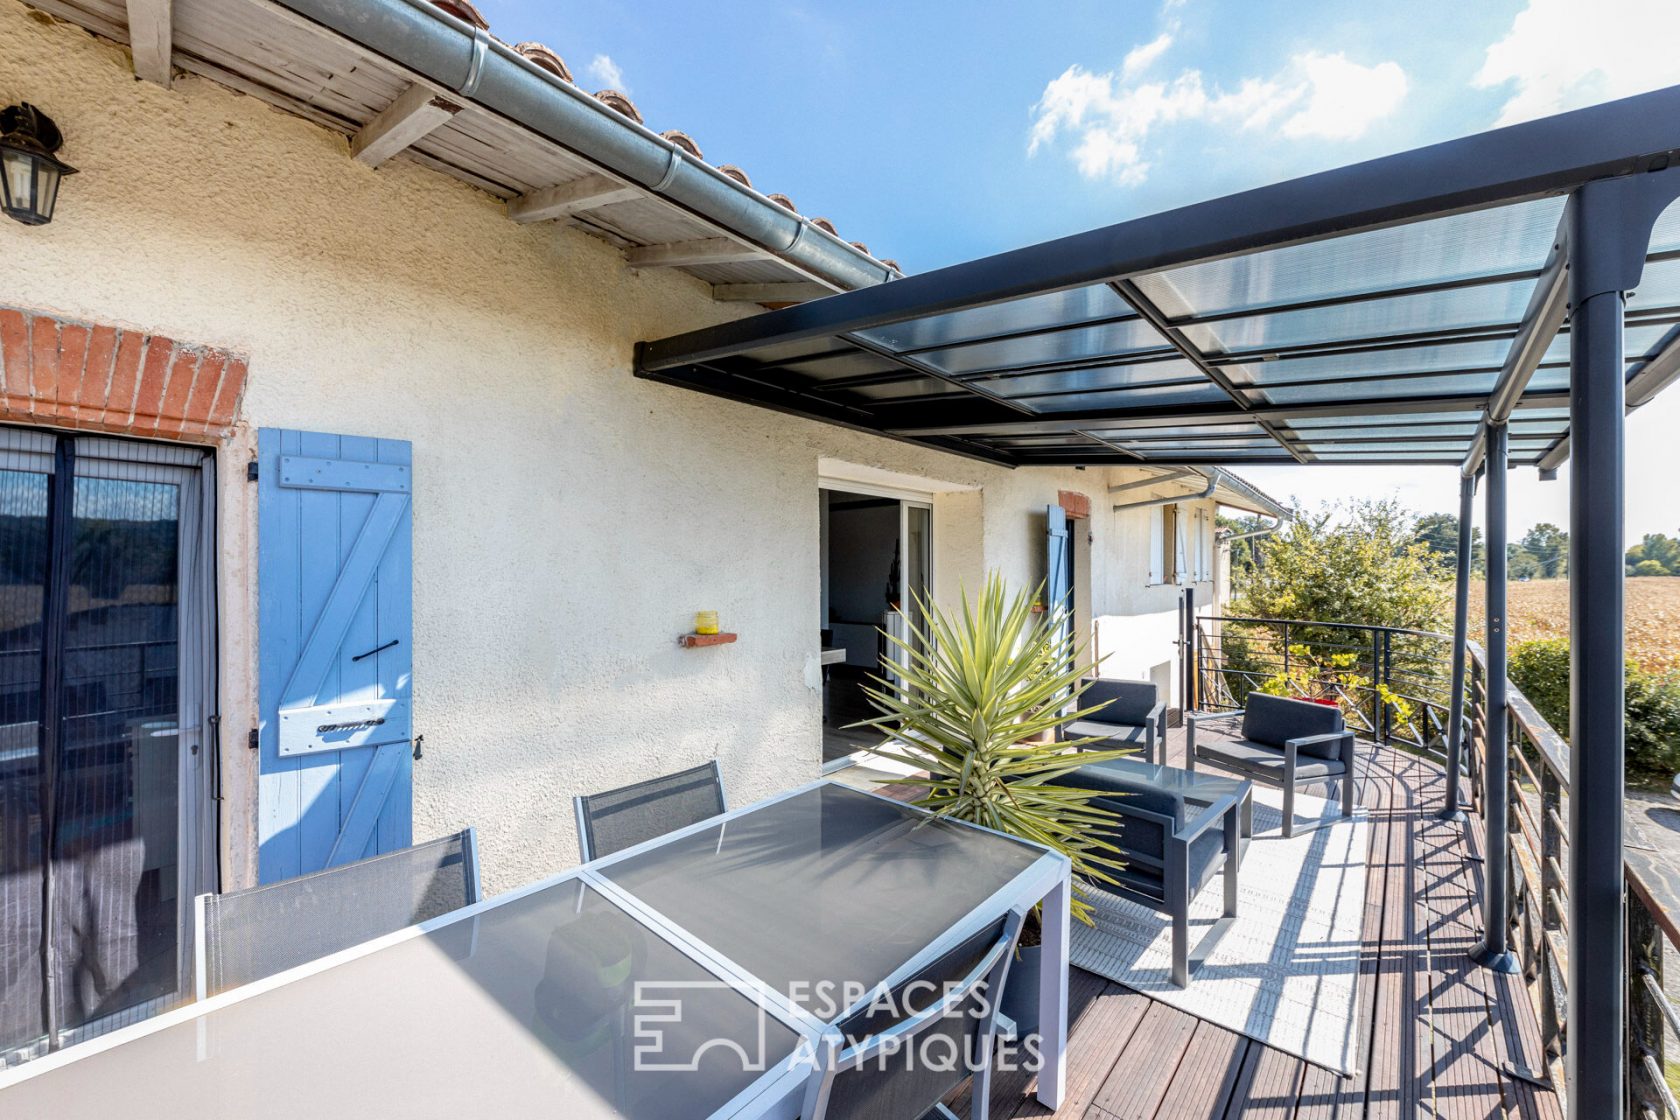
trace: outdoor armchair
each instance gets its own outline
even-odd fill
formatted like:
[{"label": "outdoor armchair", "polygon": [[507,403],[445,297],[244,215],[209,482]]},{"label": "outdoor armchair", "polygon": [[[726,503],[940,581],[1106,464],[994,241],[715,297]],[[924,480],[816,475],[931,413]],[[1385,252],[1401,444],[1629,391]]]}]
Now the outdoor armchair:
[{"label": "outdoor armchair", "polygon": [[815,1068],[805,1094],[801,1120],[956,1120],[941,1100],[972,1074],[971,1120],[987,1120],[998,1008],[1026,910],[1017,907],[978,933],[949,949],[929,966],[891,988],[871,994],[862,1007],[833,1024],[818,1041]]},{"label": "outdoor armchair", "polygon": [[[1293,837],[1295,791],[1298,786],[1340,782],[1342,815],[1351,816],[1354,808],[1355,732],[1346,729],[1341,711],[1337,707],[1251,692],[1245,709],[1227,713],[1191,713],[1186,716],[1186,751],[1189,770],[1203,762],[1283,789],[1283,837]],[[1198,730],[1211,723],[1241,719],[1241,738],[1209,740],[1199,739]]]},{"label": "outdoor armchair", "polygon": [[1092,681],[1076,702],[1081,709],[1104,705],[1101,710],[1065,726],[1061,732],[1063,739],[1079,739],[1100,736],[1102,741],[1089,744],[1084,750],[1108,750],[1142,746],[1144,761],[1157,764],[1166,735],[1166,703],[1159,699],[1157,686],[1153,682],[1098,679]]},{"label": "outdoor armchair", "polygon": [[206,893],[195,898],[195,988],[200,1000],[479,902],[481,893],[475,832],[471,828],[445,837],[299,876],[224,894]]},{"label": "outdoor armchair", "polygon": [[[1193,959],[1204,960],[1237,912],[1238,873],[1241,858],[1240,805],[1233,804],[1223,811],[1202,811],[1183,796],[1100,764],[1085,766],[1054,780],[1060,785],[1104,792],[1090,804],[1118,815],[1112,828],[1097,829],[1096,836],[1118,848],[1123,870],[1106,870],[1115,883],[1092,881],[1089,886],[1167,914],[1172,923],[1171,981],[1180,988],[1189,985]],[[1224,873],[1224,916],[1193,949],[1189,944],[1189,904],[1216,875]]]}]

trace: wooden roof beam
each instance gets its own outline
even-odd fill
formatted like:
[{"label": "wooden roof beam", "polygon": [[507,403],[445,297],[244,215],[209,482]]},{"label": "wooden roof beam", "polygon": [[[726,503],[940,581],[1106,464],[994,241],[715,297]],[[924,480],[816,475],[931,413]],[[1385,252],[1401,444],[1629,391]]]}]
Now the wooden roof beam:
[{"label": "wooden roof beam", "polygon": [[133,69],[136,77],[168,88],[171,83],[172,39],[172,0],[128,0],[126,4]]},{"label": "wooden roof beam", "polygon": [[376,167],[412,145],[451,119],[463,107],[435,93],[429,88],[416,83],[411,85],[388,106],[369,121],[351,140],[351,153],[353,158],[371,167]]},{"label": "wooden roof beam", "polygon": [[508,217],[517,222],[528,223],[566,217],[580,212],[639,197],[646,193],[640,188],[600,174],[589,174],[574,180],[530,192],[507,202]]},{"label": "wooden roof beam", "polygon": [[630,248],[625,253],[627,263],[633,268],[681,267],[740,262],[765,259],[768,255],[764,250],[745,245],[729,238],[716,237]]}]

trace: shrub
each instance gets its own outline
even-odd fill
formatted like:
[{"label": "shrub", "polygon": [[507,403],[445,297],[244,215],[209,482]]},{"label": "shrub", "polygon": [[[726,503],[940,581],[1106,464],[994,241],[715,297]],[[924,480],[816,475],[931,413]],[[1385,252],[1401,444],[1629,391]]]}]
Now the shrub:
[{"label": "shrub", "polygon": [[[1666,784],[1680,771],[1680,676],[1651,674],[1630,661],[1626,671],[1626,695],[1625,766],[1629,780],[1641,785]],[[1570,714],[1570,645],[1565,639],[1548,639],[1517,644],[1511,653],[1510,678],[1561,736],[1568,738]]]},{"label": "shrub", "polygon": [[1644,577],[1657,576],[1666,576],[1670,574],[1663,564],[1656,560],[1646,559],[1640,561],[1633,566],[1632,575]]}]

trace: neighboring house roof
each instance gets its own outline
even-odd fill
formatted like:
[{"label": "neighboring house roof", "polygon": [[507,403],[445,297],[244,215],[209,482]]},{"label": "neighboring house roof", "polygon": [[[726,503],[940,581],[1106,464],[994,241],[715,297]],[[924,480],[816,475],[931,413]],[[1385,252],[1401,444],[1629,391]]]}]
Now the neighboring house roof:
[{"label": "neighboring house roof", "polygon": [[1201,495],[1208,488],[1209,476],[1213,474],[1213,492],[1209,497],[1219,505],[1281,519],[1291,517],[1292,510],[1247,480],[1227,469],[1138,466],[1123,469],[1135,469],[1155,476],[1162,484],[1175,483],[1189,487],[1184,497],[1189,500]]},{"label": "neighboring house roof", "polygon": [[153,13],[134,53],[135,74],[168,85],[173,67],[195,73],[350,137],[352,156],[373,166],[400,155],[478,187],[506,201],[513,221],[562,220],[622,248],[633,268],[677,268],[712,284],[715,299],[782,305],[878,283],[900,275],[896,265],[839,236],[829,222],[800,215],[783,196],[761,194],[741,168],[706,164],[695,139],[678,130],[658,133],[644,124],[639,108],[620,90],[583,91],[559,54],[538,42],[509,45],[491,35],[484,16],[467,0],[179,0],[172,5],[126,4],[121,0],[27,0],[29,5],[119,43],[131,44],[131,12]]}]

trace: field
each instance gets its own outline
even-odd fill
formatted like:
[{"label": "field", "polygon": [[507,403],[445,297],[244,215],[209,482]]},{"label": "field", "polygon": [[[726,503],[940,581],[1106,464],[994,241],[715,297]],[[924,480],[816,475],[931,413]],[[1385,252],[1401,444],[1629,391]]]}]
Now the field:
[{"label": "field", "polygon": [[[1680,577],[1645,577],[1626,580],[1626,636],[1628,656],[1648,670],[1659,673],[1680,669]],[[1509,583],[1510,640],[1513,644],[1541,638],[1567,638],[1569,634],[1568,582],[1564,579]],[[1472,637],[1480,642],[1484,629],[1484,583],[1472,584],[1470,620]]]}]

